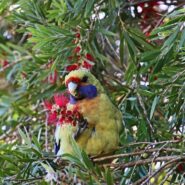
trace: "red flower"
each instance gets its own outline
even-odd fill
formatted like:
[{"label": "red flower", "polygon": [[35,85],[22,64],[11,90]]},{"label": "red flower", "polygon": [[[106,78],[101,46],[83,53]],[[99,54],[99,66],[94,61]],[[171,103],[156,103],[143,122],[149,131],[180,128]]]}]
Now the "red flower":
[{"label": "red flower", "polygon": [[80,36],[80,33],[76,33],[75,36],[76,38],[80,38],[81,34]]},{"label": "red flower", "polygon": [[86,59],[91,60],[89,61],[94,61],[94,59],[92,55],[88,53],[86,55]]},{"label": "red flower", "polygon": [[82,47],[78,46],[74,49],[74,53],[79,53],[81,49],[81,48]]},{"label": "red flower", "polygon": [[48,118],[47,119],[49,124],[54,123],[58,122],[57,121],[57,113],[55,112],[51,113],[53,112],[49,112],[48,114]]},{"label": "red flower", "polygon": [[158,77],[156,76],[154,76],[154,80],[158,80]]},{"label": "red flower", "polygon": [[77,60],[78,62],[81,58],[81,56],[77,56]]},{"label": "red flower", "polygon": [[9,66],[9,62],[6,60],[4,60],[2,66],[5,68],[8,64]]},{"label": "red flower", "polygon": [[52,110],[52,105],[48,100],[44,100],[43,104],[44,102],[44,108],[48,110]]},{"label": "red flower", "polygon": [[83,60],[82,66],[83,68],[90,69],[92,68],[92,64],[88,63],[90,62],[84,61]]},{"label": "red flower", "polygon": [[58,124],[62,124],[65,120],[65,117],[61,117],[58,122],[60,123]]},{"label": "red flower", "polygon": [[54,97],[55,103],[59,106],[61,107],[66,106],[69,101],[69,99],[65,96],[62,94],[55,94]]},{"label": "red flower", "polygon": [[70,65],[66,67],[66,70],[69,72],[75,70],[76,70],[80,67],[79,66],[78,64],[72,64],[74,65]]},{"label": "red flower", "polygon": [[151,36],[150,35],[150,32],[146,32],[145,35],[147,37]]},{"label": "red flower", "polygon": [[178,173],[184,173],[185,169],[185,164],[183,163],[182,163],[178,165],[176,170],[177,170]]},{"label": "red flower", "polygon": [[78,120],[81,118],[81,114],[79,112],[75,111],[74,113],[74,117]]},{"label": "red flower", "polygon": [[66,117],[65,120],[67,123],[72,123],[73,122],[73,118],[71,117]]},{"label": "red flower", "polygon": [[66,112],[67,116],[71,116],[73,114],[72,111],[69,110]]}]

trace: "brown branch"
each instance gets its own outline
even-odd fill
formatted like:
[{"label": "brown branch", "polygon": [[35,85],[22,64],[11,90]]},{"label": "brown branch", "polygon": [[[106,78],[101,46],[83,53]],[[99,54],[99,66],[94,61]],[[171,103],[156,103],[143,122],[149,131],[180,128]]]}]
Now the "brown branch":
[{"label": "brown branch", "polygon": [[154,159],[152,158],[147,159],[143,160],[142,158],[142,160],[134,161],[126,163],[124,161],[124,163],[108,164],[104,166],[111,167],[118,167],[122,169],[129,167],[131,167],[143,165],[154,162],[158,162],[171,161],[171,160],[174,161],[178,161],[183,160],[185,159],[185,155],[184,157],[174,156],[166,156],[162,157],[158,157]]},{"label": "brown branch", "polygon": [[126,146],[122,147],[119,148],[129,147],[137,145],[143,145],[144,144],[152,146],[155,145],[165,144],[166,143],[171,144],[176,143],[185,142],[185,140],[165,140],[167,141],[153,142],[141,142],[131,143]]},{"label": "brown branch", "polygon": [[140,155],[146,153],[150,153],[163,151],[168,152],[174,152],[181,153],[181,150],[174,148],[161,148],[163,149],[156,148],[152,148],[154,149],[150,149],[142,150],[134,152],[121,154],[112,155],[103,157],[99,157],[93,158],[93,162],[98,162],[110,159],[114,159],[119,158],[133,156]]},{"label": "brown branch", "polygon": [[10,179],[5,179],[5,181],[18,182],[16,183],[21,182],[19,183],[24,182],[33,181],[42,180],[43,179],[43,175],[42,177],[37,177],[25,179],[12,179],[8,178]]}]

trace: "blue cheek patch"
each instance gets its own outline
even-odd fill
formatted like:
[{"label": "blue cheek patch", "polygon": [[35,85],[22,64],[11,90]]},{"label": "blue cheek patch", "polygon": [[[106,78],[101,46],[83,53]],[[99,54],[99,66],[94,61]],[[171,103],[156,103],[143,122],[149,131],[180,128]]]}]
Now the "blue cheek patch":
[{"label": "blue cheek patch", "polygon": [[98,93],[97,92],[97,88],[93,85],[88,85],[84,86],[80,86],[78,89],[78,97],[73,97],[75,96],[70,95],[70,103],[72,104],[76,104],[78,100],[81,100],[86,98],[87,99],[91,99],[96,97]]},{"label": "blue cheek patch", "polygon": [[84,86],[80,86],[79,89],[79,95],[82,97],[89,99],[91,99],[97,96],[97,88],[93,85],[88,85]]}]

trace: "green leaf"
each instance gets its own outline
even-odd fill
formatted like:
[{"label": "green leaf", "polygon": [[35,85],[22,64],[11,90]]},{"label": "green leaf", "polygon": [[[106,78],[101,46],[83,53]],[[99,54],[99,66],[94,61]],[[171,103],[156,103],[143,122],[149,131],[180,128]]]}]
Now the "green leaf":
[{"label": "green leaf", "polygon": [[130,83],[133,78],[133,75],[136,74],[136,67],[134,63],[132,62],[131,62],[128,67],[125,74],[125,79],[127,83]]},{"label": "green leaf", "polygon": [[107,168],[105,173],[107,185],[114,185],[114,181],[113,180],[112,174],[109,168],[108,169]]},{"label": "green leaf", "polygon": [[179,32],[180,28],[181,27],[176,27],[175,32],[174,30],[174,34],[173,32],[170,37],[166,40],[162,48],[168,47],[169,46],[174,43],[174,41],[176,38]]},{"label": "green leaf", "polygon": [[82,153],[81,152],[83,160],[85,164],[86,165],[88,170],[90,169],[93,170],[94,169],[94,165],[87,155],[83,150]]},{"label": "green leaf", "polygon": [[131,57],[134,63],[136,61],[137,51],[136,47],[134,43],[127,32],[125,31],[124,30],[123,34],[128,47],[130,54]]},{"label": "green leaf", "polygon": [[108,36],[115,36],[113,37],[117,36],[117,34],[112,32],[113,31],[111,31],[104,29],[100,29],[97,31]]},{"label": "green leaf", "polygon": [[184,46],[185,42],[185,27],[182,31],[181,38],[178,46],[178,50],[179,50]]},{"label": "green leaf", "polygon": [[153,101],[150,113],[150,119],[152,119],[156,106],[159,100],[159,98],[160,97],[156,96]]},{"label": "green leaf", "polygon": [[28,135],[28,133],[24,134],[24,132],[19,128],[18,127],[18,131],[21,137],[30,148],[32,146],[31,141]]},{"label": "green leaf", "polygon": [[94,6],[95,0],[87,0],[87,2],[85,10],[85,17],[89,17],[90,14]]}]

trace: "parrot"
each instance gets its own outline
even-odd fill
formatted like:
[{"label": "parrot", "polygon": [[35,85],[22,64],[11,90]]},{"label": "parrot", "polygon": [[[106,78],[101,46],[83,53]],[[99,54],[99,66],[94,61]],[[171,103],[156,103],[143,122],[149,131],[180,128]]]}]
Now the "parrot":
[{"label": "parrot", "polygon": [[56,155],[61,155],[65,153],[74,154],[72,143],[72,138],[76,141],[77,145],[82,149],[89,155],[91,156],[108,153],[114,150],[118,146],[119,142],[119,134],[122,128],[122,114],[111,101],[108,96],[107,96],[103,87],[93,74],[88,70],[84,68],[80,68],[69,72],[65,77],[65,84],[67,88],[69,95],[69,101],[67,105],[68,111],[77,111],[82,116],[74,125],[70,124],[59,124],[56,126],[55,137],[55,151]]}]

